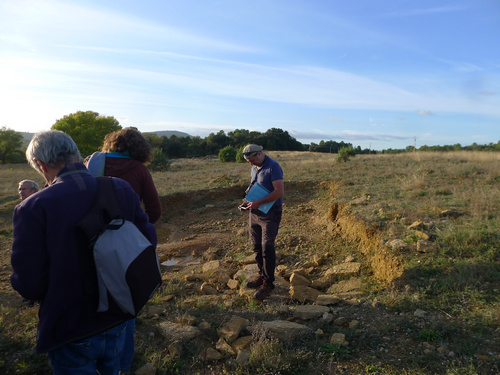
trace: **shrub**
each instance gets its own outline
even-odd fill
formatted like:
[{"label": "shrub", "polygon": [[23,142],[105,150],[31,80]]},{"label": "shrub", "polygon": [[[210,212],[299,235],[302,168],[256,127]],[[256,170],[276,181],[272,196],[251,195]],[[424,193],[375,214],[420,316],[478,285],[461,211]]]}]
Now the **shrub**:
[{"label": "shrub", "polygon": [[226,146],[220,150],[218,155],[219,161],[224,162],[235,162],[236,158],[237,151],[231,146]]},{"label": "shrub", "polygon": [[237,150],[236,158],[236,162],[239,163],[245,163],[246,161],[243,155],[244,145]]},{"label": "shrub", "polygon": [[336,157],[337,162],[344,162],[349,161],[349,157],[354,157],[355,155],[355,153],[352,147],[341,147],[338,153],[337,159]]},{"label": "shrub", "polygon": [[149,165],[149,169],[153,171],[165,171],[169,170],[171,163],[171,162],[168,158],[163,152],[161,148],[157,147],[156,146],[153,150],[152,155],[152,159]]}]

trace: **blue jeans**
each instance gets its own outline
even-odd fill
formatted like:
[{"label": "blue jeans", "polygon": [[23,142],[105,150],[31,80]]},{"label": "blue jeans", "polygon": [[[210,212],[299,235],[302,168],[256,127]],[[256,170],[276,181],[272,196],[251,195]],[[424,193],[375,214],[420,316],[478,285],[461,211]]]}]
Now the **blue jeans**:
[{"label": "blue jeans", "polygon": [[124,348],[120,362],[120,370],[125,372],[129,370],[132,366],[135,348],[134,341],[135,325],[136,321],[135,318],[128,321],[125,334],[125,344]]},{"label": "blue jeans", "polygon": [[126,332],[129,320],[100,334],[81,340],[70,343],[49,352],[49,358],[51,362],[54,375],[95,375],[98,371],[100,375],[115,375],[119,373],[120,366],[120,362],[126,343],[127,336]]}]

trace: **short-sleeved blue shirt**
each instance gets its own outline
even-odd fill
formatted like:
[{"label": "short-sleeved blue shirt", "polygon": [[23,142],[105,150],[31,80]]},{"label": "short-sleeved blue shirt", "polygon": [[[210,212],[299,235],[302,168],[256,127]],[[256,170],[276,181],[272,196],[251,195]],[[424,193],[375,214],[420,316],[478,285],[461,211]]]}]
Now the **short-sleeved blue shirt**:
[{"label": "short-sleeved blue shirt", "polygon": [[[260,170],[256,166],[252,166],[251,173],[251,181],[255,181],[260,183],[263,186],[270,191],[273,191],[274,189],[272,182],[278,180],[284,180],[282,169],[278,162],[266,155],[265,159]],[[281,196],[273,205],[280,206],[283,204],[283,199]]]}]

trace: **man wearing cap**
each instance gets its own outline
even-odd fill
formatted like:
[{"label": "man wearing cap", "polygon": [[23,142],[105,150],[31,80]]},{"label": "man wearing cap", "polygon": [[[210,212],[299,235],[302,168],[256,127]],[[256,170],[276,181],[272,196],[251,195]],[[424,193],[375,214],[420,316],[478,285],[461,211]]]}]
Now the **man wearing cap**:
[{"label": "man wearing cap", "polygon": [[[262,301],[268,297],[274,288],[274,275],[276,263],[275,242],[279,227],[282,215],[282,208],[284,191],[283,172],[278,162],[269,157],[262,151],[264,147],[254,144],[248,144],[243,151],[243,156],[251,165],[251,187],[257,182],[270,192],[267,196],[245,204],[245,208],[250,210],[249,219],[249,233],[259,270],[259,274],[257,278],[247,283],[247,287],[252,288],[259,288],[254,297],[257,301]],[[264,204],[270,202],[274,202],[267,213],[262,212],[259,208]]]}]

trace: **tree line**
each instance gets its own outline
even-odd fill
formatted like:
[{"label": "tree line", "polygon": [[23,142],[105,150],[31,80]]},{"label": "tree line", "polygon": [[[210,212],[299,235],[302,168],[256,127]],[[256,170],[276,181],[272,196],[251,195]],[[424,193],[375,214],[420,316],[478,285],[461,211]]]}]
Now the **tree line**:
[{"label": "tree line", "polygon": [[[339,142],[331,140],[308,144],[303,144],[290,135],[287,131],[277,128],[272,128],[263,133],[241,129],[237,129],[226,134],[223,130],[203,138],[198,136],[159,136],[154,133],[142,133],[152,146],[154,151],[153,156],[171,159],[193,157],[203,157],[209,155],[218,155],[221,150],[228,147],[238,150],[247,144],[252,143],[262,145],[265,150],[276,151],[305,151],[336,154],[347,149],[350,156],[357,154],[396,153],[419,151],[457,151],[461,150],[482,151],[500,151],[500,141],[486,145],[473,144],[463,147],[459,144],[448,146],[422,146],[416,150],[413,146],[409,146],[404,149],[389,149],[378,151],[363,149],[359,146],[354,147],[351,143]],[[63,131],[72,137],[78,146],[83,157],[87,156],[100,149],[105,135],[122,128],[118,121],[112,116],[104,116],[92,111],[80,111],[67,115],[55,122],[51,128]],[[24,152],[26,147],[22,134],[2,126],[0,130],[0,163],[21,163],[25,162]]]}]

